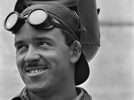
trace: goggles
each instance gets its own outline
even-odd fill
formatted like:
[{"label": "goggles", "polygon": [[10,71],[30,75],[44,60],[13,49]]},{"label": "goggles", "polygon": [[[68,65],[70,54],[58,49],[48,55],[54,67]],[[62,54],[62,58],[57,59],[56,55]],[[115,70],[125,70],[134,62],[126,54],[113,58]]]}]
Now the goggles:
[{"label": "goggles", "polygon": [[57,27],[68,31],[70,32],[69,28],[64,25],[55,19],[50,16],[49,16],[48,12],[42,9],[35,9],[29,12],[27,12],[23,15],[16,12],[15,11],[10,13],[5,20],[4,25],[5,29],[9,31],[14,32],[18,30],[25,22],[26,21],[33,27],[39,30],[48,30],[54,28],[52,27]]}]

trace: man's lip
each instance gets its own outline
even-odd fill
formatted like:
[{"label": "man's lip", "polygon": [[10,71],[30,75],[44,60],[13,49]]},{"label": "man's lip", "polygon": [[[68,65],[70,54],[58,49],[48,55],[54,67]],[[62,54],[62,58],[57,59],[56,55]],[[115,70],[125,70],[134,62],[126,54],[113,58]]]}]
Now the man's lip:
[{"label": "man's lip", "polygon": [[31,70],[35,70],[44,69],[44,70],[48,68],[47,67],[43,65],[39,65],[41,66],[31,67],[26,67],[25,71],[26,70],[27,71]]}]

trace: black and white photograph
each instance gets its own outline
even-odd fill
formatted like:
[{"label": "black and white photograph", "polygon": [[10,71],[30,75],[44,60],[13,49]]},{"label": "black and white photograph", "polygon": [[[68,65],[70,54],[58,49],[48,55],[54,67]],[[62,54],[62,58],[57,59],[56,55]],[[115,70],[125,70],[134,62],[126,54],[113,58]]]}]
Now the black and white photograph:
[{"label": "black and white photograph", "polygon": [[2,0],[0,2],[0,100],[134,100],[134,31],[134,0]]}]

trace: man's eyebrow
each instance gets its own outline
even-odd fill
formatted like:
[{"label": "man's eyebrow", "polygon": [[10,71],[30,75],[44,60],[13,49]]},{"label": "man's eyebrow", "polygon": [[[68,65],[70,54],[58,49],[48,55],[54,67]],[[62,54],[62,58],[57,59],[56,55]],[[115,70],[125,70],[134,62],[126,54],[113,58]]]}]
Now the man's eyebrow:
[{"label": "man's eyebrow", "polygon": [[[35,42],[42,41],[49,41],[53,43],[54,43],[54,40],[48,37],[36,37],[31,40]],[[20,44],[23,44],[25,42],[22,40],[16,40],[15,38],[15,44],[14,45],[16,46]]]},{"label": "man's eyebrow", "polygon": [[33,38],[33,41],[46,41],[44,40],[53,42],[55,41],[51,38],[47,37],[37,37]]},{"label": "man's eyebrow", "polygon": [[16,41],[15,39],[15,44],[14,45],[16,46],[20,44],[23,44],[24,42],[20,40],[21,41]]}]

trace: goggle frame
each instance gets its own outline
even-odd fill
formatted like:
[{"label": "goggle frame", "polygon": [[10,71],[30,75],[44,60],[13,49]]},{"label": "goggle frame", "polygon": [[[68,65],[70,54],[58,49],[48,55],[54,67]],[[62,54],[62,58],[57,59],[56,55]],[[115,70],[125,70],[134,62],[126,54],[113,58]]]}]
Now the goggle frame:
[{"label": "goggle frame", "polygon": [[[9,14],[6,18],[4,24],[5,29],[12,32],[14,35],[15,33],[19,28],[20,30],[20,26],[21,28],[22,26],[25,22],[26,21],[33,27],[36,29],[41,30],[48,30],[53,28],[56,27],[66,30],[69,32],[71,32],[68,27],[67,27],[54,18],[51,17],[48,12],[43,9],[39,8],[41,9],[37,8],[39,9],[35,9],[31,11],[29,11],[24,14],[23,15],[18,13],[19,12],[14,11]],[[46,21],[45,19],[42,23],[38,24],[34,25],[36,24],[32,24],[32,23],[29,18],[30,18],[30,15],[36,11],[39,10],[40,10],[44,12],[45,14],[46,12]],[[8,28],[6,24],[7,24],[7,20],[9,19],[11,15],[12,15],[15,14],[17,15],[17,18],[15,24],[10,28]],[[76,35],[75,38],[77,38]],[[73,37],[75,36],[70,36]]]}]

